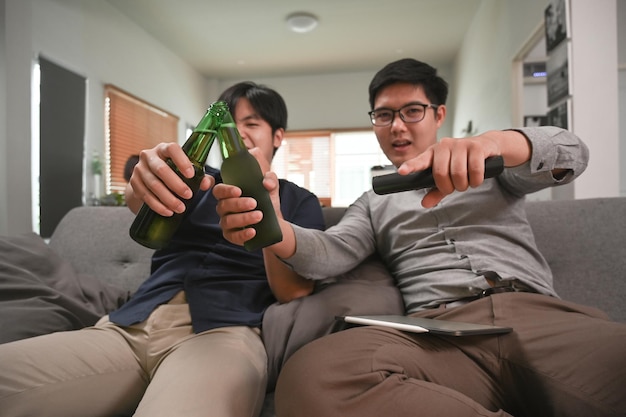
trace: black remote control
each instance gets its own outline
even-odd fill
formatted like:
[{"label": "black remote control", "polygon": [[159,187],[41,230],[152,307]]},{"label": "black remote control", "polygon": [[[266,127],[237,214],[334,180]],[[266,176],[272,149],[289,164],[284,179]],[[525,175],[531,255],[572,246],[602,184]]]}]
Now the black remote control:
[{"label": "black remote control", "polygon": [[[418,189],[434,187],[434,181],[431,167],[425,170],[404,175],[395,173],[377,176],[372,179],[372,186],[375,193],[381,195]],[[502,156],[494,156],[485,159],[485,178],[491,178],[501,174],[504,168],[504,164]]]}]

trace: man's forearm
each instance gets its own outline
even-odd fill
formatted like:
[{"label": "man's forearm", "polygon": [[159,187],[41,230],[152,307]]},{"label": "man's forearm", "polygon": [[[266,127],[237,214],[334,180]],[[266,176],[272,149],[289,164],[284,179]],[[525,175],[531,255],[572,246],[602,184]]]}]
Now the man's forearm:
[{"label": "man's forearm", "polygon": [[295,253],[297,245],[295,234],[293,228],[290,223],[280,217],[279,219],[279,223],[283,237],[282,241],[276,244],[272,245],[269,249],[275,255],[282,259],[287,259],[291,257]]}]

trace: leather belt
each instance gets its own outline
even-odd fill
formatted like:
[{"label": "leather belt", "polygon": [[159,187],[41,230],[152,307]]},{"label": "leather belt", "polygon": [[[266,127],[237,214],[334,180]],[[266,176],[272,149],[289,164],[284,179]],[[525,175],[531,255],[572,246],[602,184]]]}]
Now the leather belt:
[{"label": "leather belt", "polygon": [[496,282],[488,288],[483,290],[478,294],[477,294],[476,298],[483,298],[494,294],[510,292],[530,292],[534,293],[536,291],[525,284],[516,279],[511,280],[503,280]]},{"label": "leather belt", "polygon": [[536,292],[536,291],[522,282],[515,278],[505,280],[497,273],[493,271],[481,271],[480,273],[483,275],[490,287],[482,291],[481,298],[497,293],[508,292]]},{"label": "leather belt", "polygon": [[512,292],[525,292],[534,293],[538,292],[517,279],[503,279],[496,273],[492,271],[485,271],[481,273],[485,278],[489,285],[489,288],[483,290],[479,293],[475,295],[447,303],[444,304],[446,308],[451,308],[466,304],[470,302],[496,294]]}]

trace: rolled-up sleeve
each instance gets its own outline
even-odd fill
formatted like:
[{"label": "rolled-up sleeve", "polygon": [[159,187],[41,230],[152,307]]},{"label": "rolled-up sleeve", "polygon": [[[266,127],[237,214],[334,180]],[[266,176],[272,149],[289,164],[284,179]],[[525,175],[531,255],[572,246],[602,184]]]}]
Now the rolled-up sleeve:
[{"label": "rolled-up sleeve", "polygon": [[[515,130],[525,135],[532,147],[531,159],[526,163],[516,167],[507,168],[501,177],[502,184],[510,191],[516,194],[527,194],[548,187],[569,183],[583,173],[587,166],[589,158],[589,152],[588,148],[581,139],[571,132],[557,127],[545,126],[541,127],[531,127]],[[561,178],[554,178],[551,172],[555,169],[563,169],[569,171]]]}]

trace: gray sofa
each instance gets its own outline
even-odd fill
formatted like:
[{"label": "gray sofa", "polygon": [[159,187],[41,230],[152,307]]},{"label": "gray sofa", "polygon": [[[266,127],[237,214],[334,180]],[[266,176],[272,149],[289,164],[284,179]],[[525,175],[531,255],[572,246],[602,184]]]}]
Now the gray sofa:
[{"label": "gray sofa", "polygon": [[[626,322],[626,197],[577,200],[536,202],[527,203],[528,215],[539,247],[553,270],[556,290],[563,298],[600,308],[616,321]],[[263,416],[273,416],[272,390],[279,370],[286,359],[303,344],[330,331],[335,315],[348,312],[365,314],[397,313],[402,311],[401,300],[391,278],[376,259],[370,259],[361,266],[331,283],[319,286],[313,295],[287,304],[271,306],[266,313],[263,325],[263,333],[269,356],[270,383]],[[126,207],[79,207],[70,211],[62,220],[49,241],[50,248],[71,265],[78,274],[89,275],[130,293],[148,276],[151,251],[136,244],[127,235],[133,216]],[[323,208],[327,225],[335,224],[344,212],[345,208]]]}]

